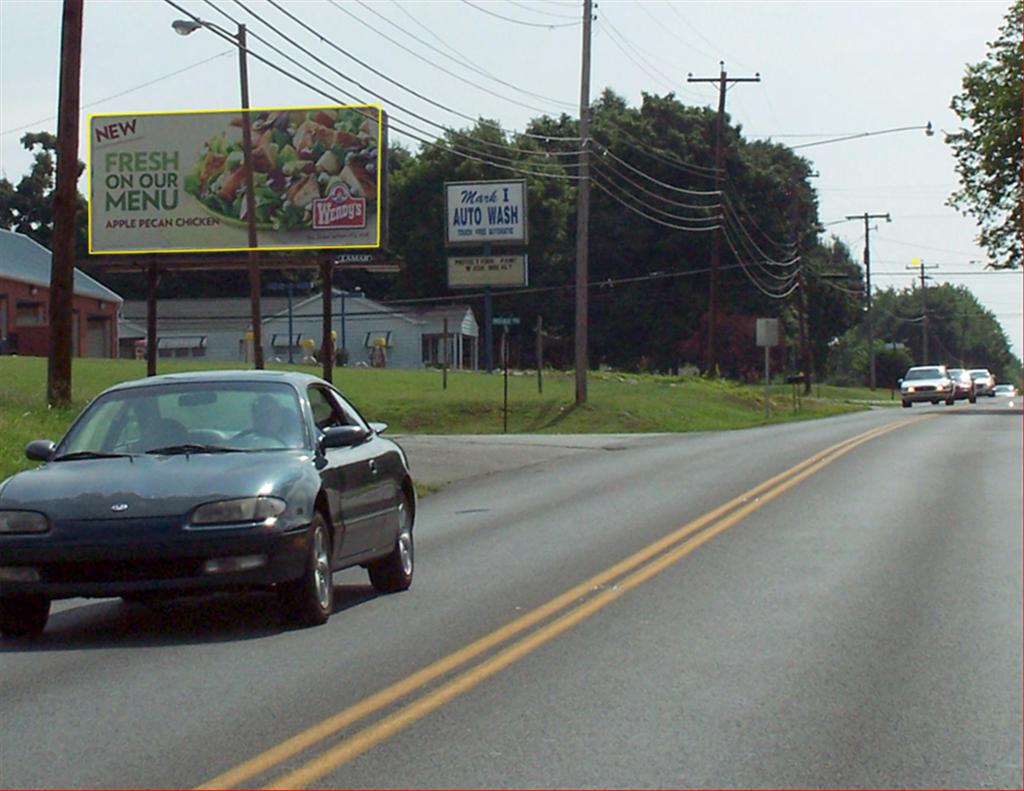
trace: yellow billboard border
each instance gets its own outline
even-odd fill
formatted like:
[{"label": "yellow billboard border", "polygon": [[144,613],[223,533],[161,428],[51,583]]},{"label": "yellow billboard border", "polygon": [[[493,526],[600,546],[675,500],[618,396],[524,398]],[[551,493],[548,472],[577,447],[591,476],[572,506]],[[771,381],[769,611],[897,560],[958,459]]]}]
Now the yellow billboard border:
[{"label": "yellow billboard border", "polygon": [[[384,130],[384,117],[383,106],[379,104],[357,104],[353,105],[318,105],[287,107],[250,107],[247,111],[241,108],[171,111],[153,111],[102,113],[87,114],[88,142],[86,153],[86,172],[89,191],[87,203],[87,230],[89,255],[162,255],[192,253],[247,253],[251,251],[281,251],[353,249],[372,250],[381,248],[381,208],[383,201],[382,191],[384,175],[381,169],[383,154],[381,143]],[[170,250],[143,249],[137,250],[97,251],[93,249],[92,235],[92,122],[93,118],[112,117],[170,115],[193,115],[202,114],[283,111],[307,111],[317,109],[376,109],[378,126],[377,169],[378,186],[376,220],[376,233],[377,243],[372,245],[332,245],[241,247],[219,248],[177,248]]]}]

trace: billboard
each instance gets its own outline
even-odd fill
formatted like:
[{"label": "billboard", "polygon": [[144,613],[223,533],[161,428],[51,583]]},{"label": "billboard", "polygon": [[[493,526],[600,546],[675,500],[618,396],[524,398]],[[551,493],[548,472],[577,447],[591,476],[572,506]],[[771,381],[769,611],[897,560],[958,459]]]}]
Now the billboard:
[{"label": "billboard", "polygon": [[[162,253],[240,251],[249,250],[241,110],[164,113],[100,114],[89,116],[89,253]],[[380,106],[350,106],[250,109],[258,250],[274,250],[380,247],[381,241],[382,164],[386,146],[384,117]]]},{"label": "billboard", "polygon": [[524,179],[505,181],[449,182],[445,183],[446,245],[527,244],[526,183]]},{"label": "billboard", "polygon": [[520,287],[528,285],[527,255],[523,254],[516,255],[448,257],[448,285],[449,289],[497,286],[502,287]]}]

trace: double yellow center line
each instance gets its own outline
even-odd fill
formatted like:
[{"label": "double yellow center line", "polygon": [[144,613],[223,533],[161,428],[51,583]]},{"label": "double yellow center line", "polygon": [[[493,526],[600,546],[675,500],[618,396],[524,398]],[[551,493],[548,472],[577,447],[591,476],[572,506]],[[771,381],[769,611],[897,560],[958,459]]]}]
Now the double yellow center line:
[{"label": "double yellow center line", "polygon": [[[670,533],[596,575],[494,631],[199,786],[200,789],[222,789],[240,786],[254,778],[271,772],[297,756],[316,747],[361,720],[398,703],[401,699],[422,691],[418,697],[271,780],[264,788],[287,789],[306,787],[483,682],[659,573],[725,530],[856,447],[897,428],[927,420],[934,416],[924,416],[882,426],[837,443],[814,455]],[[475,661],[473,665],[432,689],[425,688]]]}]

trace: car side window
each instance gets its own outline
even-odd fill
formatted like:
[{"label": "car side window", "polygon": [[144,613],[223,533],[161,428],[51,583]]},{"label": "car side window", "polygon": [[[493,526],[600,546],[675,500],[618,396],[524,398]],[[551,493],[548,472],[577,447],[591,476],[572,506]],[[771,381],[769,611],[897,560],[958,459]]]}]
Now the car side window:
[{"label": "car side window", "polygon": [[313,386],[309,388],[307,394],[315,424],[320,431],[337,426],[353,425],[347,419],[345,415],[329,396],[323,388]]},{"label": "car side window", "polygon": [[327,395],[335,405],[336,410],[344,416],[345,421],[345,425],[351,425],[360,427],[369,430],[369,426],[356,409],[350,404],[335,390],[327,389]]}]

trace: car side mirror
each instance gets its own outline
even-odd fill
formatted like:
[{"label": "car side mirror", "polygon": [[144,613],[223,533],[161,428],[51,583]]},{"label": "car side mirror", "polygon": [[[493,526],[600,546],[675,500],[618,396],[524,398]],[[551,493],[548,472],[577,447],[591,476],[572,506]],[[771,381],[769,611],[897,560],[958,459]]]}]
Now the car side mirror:
[{"label": "car side mirror", "polygon": [[370,422],[369,425],[372,430],[377,434],[382,434],[388,429],[389,425],[385,422]]},{"label": "car side mirror", "polygon": [[898,388],[902,386],[903,380],[902,378],[899,378],[896,383],[896,387]]},{"label": "car side mirror", "polygon": [[320,440],[320,448],[324,450],[330,448],[352,447],[361,444],[370,436],[370,432],[364,427],[348,425],[326,428]]},{"label": "car side mirror", "polygon": [[35,461],[48,461],[53,456],[56,446],[54,442],[49,440],[42,439],[29,442],[25,448],[25,454],[28,459]]}]

